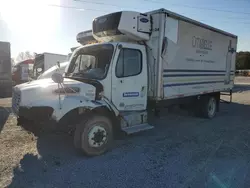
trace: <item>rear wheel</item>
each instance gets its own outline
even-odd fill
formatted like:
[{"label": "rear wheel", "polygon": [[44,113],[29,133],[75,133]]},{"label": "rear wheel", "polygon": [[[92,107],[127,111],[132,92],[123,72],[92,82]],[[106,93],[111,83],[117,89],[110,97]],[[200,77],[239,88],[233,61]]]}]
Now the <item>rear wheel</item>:
[{"label": "rear wheel", "polygon": [[112,144],[113,140],[113,135],[112,124],[108,117],[102,116],[93,116],[87,119],[84,120],[76,126],[76,128],[74,136],[74,144],[77,149],[81,151],[85,154],[89,156],[95,156],[100,155],[104,153],[109,149]]},{"label": "rear wheel", "polygon": [[217,105],[217,101],[215,97],[213,96],[208,96],[204,98],[202,106],[202,113],[203,117],[210,119],[211,119],[216,115]]}]

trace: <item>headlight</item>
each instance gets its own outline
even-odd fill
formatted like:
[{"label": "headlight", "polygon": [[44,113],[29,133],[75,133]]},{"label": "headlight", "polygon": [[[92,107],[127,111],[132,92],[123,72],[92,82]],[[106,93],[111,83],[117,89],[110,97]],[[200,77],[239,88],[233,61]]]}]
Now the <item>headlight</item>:
[{"label": "headlight", "polygon": [[76,87],[65,87],[63,88],[59,88],[53,91],[56,93],[59,94],[70,94],[79,93],[80,92],[80,88]]}]

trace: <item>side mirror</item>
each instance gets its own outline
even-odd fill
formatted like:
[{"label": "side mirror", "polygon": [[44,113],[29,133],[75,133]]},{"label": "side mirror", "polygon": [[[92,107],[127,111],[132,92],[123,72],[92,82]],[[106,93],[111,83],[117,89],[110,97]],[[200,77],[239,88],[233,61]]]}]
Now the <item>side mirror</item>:
[{"label": "side mirror", "polygon": [[57,65],[60,69],[60,63],[61,62],[57,61]]},{"label": "side mirror", "polygon": [[53,73],[51,77],[54,82],[59,84],[63,83],[64,79],[62,75],[62,74],[56,72],[54,73]]}]

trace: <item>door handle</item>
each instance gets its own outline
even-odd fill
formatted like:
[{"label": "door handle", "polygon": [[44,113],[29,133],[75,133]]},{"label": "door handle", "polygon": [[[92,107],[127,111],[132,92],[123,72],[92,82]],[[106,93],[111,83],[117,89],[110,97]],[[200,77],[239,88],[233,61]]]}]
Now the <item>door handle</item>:
[{"label": "door handle", "polygon": [[123,80],[120,80],[120,83],[123,83]]}]

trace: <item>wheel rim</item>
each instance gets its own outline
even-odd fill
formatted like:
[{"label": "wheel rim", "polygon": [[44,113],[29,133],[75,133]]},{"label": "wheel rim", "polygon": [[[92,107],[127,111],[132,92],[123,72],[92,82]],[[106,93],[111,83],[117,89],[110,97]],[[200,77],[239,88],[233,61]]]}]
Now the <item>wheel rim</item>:
[{"label": "wheel rim", "polygon": [[214,116],[216,108],[216,102],[214,98],[210,98],[208,105],[208,113],[209,117],[210,117]]},{"label": "wheel rim", "polygon": [[103,146],[106,143],[107,139],[107,134],[106,129],[99,125],[94,125],[91,129],[88,134],[88,142],[90,146],[91,147],[95,147],[95,148]]}]

